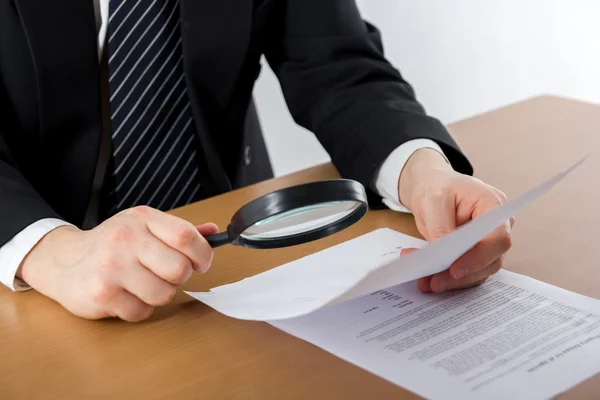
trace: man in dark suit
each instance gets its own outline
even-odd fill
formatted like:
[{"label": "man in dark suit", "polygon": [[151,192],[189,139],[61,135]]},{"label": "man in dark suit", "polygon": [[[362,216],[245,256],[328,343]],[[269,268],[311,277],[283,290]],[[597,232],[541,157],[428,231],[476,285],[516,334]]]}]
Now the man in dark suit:
[{"label": "man in dark suit", "polygon": [[[170,209],[272,177],[272,170],[251,97],[263,54],[279,80],[289,108],[296,122],[314,132],[343,176],[362,182],[368,188],[371,204],[414,213],[420,232],[431,241],[505,201],[501,191],[471,177],[472,167],[441,123],[425,113],[409,85],[385,58],[378,30],[361,19],[354,0],[69,0],[54,2],[38,0],[0,0],[0,111],[2,118],[0,145],[0,281],[13,290],[36,289],[77,315],[93,319],[114,316],[133,322],[149,317],[155,307],[170,302],[177,288],[195,271],[206,271],[214,255],[203,237],[218,231],[211,222],[197,227],[164,212]],[[420,290],[437,292],[479,283],[501,268],[503,256],[510,246],[511,220],[454,263],[448,271],[419,280]]]}]

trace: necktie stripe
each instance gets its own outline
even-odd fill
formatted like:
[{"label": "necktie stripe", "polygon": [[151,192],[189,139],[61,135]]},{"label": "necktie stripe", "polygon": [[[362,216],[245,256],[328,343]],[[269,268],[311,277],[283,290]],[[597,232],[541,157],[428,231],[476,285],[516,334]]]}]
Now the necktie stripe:
[{"label": "necktie stripe", "polygon": [[193,159],[196,155],[196,152],[194,151],[193,155],[188,158],[183,168],[180,170],[181,172],[173,182],[170,187],[170,188],[164,196],[162,200],[157,207],[158,209],[162,209],[167,199],[169,199],[178,184],[186,174],[184,173],[188,172],[189,168],[192,164]]},{"label": "necktie stripe", "polygon": [[[184,114],[183,111],[180,116],[171,129],[164,137],[163,141],[159,147],[156,151],[151,153],[151,157],[150,158],[145,165],[142,165],[142,170],[133,175],[137,177],[133,183],[128,183],[127,177],[123,178],[116,188],[117,191],[121,189],[123,185],[127,185],[130,189],[123,197],[122,201],[124,201],[130,194],[134,187],[136,187],[142,178],[157,156],[160,155],[165,159],[169,156],[171,151],[176,147],[177,143],[181,138],[183,134],[188,127],[190,122],[188,122],[184,129],[182,129],[181,133],[176,141],[172,145],[171,150],[165,155],[161,154],[160,151],[167,139],[169,139],[178,122],[180,121]],[[135,169],[131,167],[131,171],[135,171]],[[159,169],[162,165],[158,167]]]},{"label": "necktie stripe", "polygon": [[[160,17],[160,12],[156,13],[156,12],[151,13],[153,7],[157,4],[157,0],[153,0],[151,4],[147,6],[142,7],[140,11],[144,13],[140,16],[134,16],[135,22],[132,26],[127,26],[127,29],[119,32],[120,27],[115,30],[109,38],[109,43],[116,39],[119,33],[125,36],[119,40],[119,45],[111,53],[111,58],[118,54],[120,50],[124,45],[128,45],[127,41],[131,36],[135,34],[136,29],[144,22],[145,17],[149,14],[149,18],[155,17],[156,18]],[[123,25],[128,21],[125,21],[121,24]],[[166,8],[166,4],[162,6]],[[147,23],[143,24],[147,26]]]},{"label": "necktie stripe", "polygon": [[[131,184],[129,177],[131,176],[135,177],[138,176],[138,180],[136,180],[133,184],[134,187],[138,182],[140,176],[144,174],[146,170],[151,164],[150,164],[155,158],[159,153],[159,151],[163,144],[161,144],[157,150],[155,143],[151,150],[147,155],[145,150],[144,154],[140,154],[137,159],[142,159],[148,162],[145,164],[135,163],[127,169],[127,174],[121,178],[121,182],[117,185],[116,190],[121,190],[123,186],[128,183]],[[168,136],[170,136],[174,129],[184,116],[186,110],[184,109],[178,118],[169,132],[164,136],[163,143]],[[146,150],[151,147],[150,146],[143,149]],[[150,160],[146,159],[150,156]]]},{"label": "necktie stripe", "polygon": [[111,31],[112,32],[109,37],[109,44],[113,39],[114,37],[118,32],[124,26],[127,21],[132,15],[141,3],[141,0],[138,0],[133,7],[129,9],[129,11],[125,16],[124,18],[116,28]]},{"label": "necktie stripe", "polygon": [[126,64],[130,60],[125,60],[123,64],[122,64],[115,68],[115,63],[109,64],[111,71],[112,77],[118,77],[118,72],[123,66],[127,65],[127,70],[129,71],[125,77],[121,79],[118,85],[110,81],[111,86],[113,89],[110,100],[111,102],[118,101],[116,97],[123,87],[129,85],[129,79],[134,73],[139,74],[141,69],[146,69],[153,68],[157,60],[165,59],[164,53],[168,54],[174,50],[177,51],[178,44],[173,45],[174,48],[169,49],[170,40],[176,39],[175,33],[179,27],[177,24],[172,30],[167,40],[154,54],[152,60],[148,62],[145,58],[146,53],[152,49],[152,47],[148,47],[142,56],[143,57],[138,58],[134,65],[130,66]]},{"label": "necktie stripe", "polygon": [[[146,36],[149,35],[153,36],[153,40],[146,50],[147,52],[152,44],[158,39],[158,35],[162,34],[163,31],[167,26],[172,16],[175,15],[176,7],[173,7],[169,16],[165,22],[161,25],[158,25],[162,28],[156,33],[152,31],[155,27],[156,22],[159,20],[160,15],[156,15],[152,21],[148,24],[145,31],[139,36],[137,41],[132,45],[125,47],[129,51],[126,55],[124,60],[119,60],[121,61],[119,67],[115,70],[115,74],[117,74],[120,68],[130,55],[136,50],[143,39],[146,39]],[[126,44],[122,43],[111,55],[109,59],[109,63],[114,63],[121,49]],[[167,5],[166,2],[161,10],[162,12]]]},{"label": "necktie stripe", "polygon": [[[177,166],[179,166],[183,158],[184,154],[185,153],[181,152],[173,163],[168,171],[163,177],[162,182],[158,185],[154,194],[150,197],[149,202],[152,203],[158,194],[165,191],[163,187],[171,177],[171,175]],[[184,171],[187,167],[187,163],[180,169]],[[167,190],[167,196],[169,193]]]},{"label": "necktie stripe", "polygon": [[[140,145],[141,147],[138,151],[139,157],[132,159],[133,164],[128,167],[129,171],[123,179],[127,179],[132,169],[135,168],[145,154],[149,147],[153,146],[155,140],[160,134],[173,114],[177,113],[181,107],[189,107],[189,103],[183,101],[184,97],[188,92],[184,89],[180,96],[175,102],[166,117],[161,121],[159,126],[155,129],[154,128],[150,138],[145,138],[149,130],[153,125],[158,115],[157,113],[152,120],[133,144],[126,155],[120,159],[120,165],[114,172],[118,174],[125,164],[126,165],[129,158]],[[144,140],[147,145],[140,144]]]},{"label": "necktie stripe", "polygon": [[[165,87],[170,78],[177,72],[177,66],[175,66],[170,72],[168,76],[162,80],[161,86],[157,89],[153,86],[146,86],[142,94],[138,94],[137,103],[132,107],[127,115],[115,131],[114,136],[118,136],[122,128],[125,127],[130,118],[141,102],[144,100],[144,105],[146,106],[138,117],[140,117],[134,120],[135,123],[133,129],[137,128],[141,120],[141,118],[145,117],[151,107],[154,103],[156,99],[160,96],[162,91]],[[151,90],[149,89],[153,89],[156,91],[150,101],[148,103],[143,97]],[[160,75],[155,75],[150,84],[154,84],[159,76]],[[183,80],[183,76],[179,78]]]},{"label": "necktie stripe", "polygon": [[[176,36],[177,31],[180,27],[177,20],[174,24],[173,21],[170,17],[164,24],[160,25],[160,29],[148,44],[142,43],[141,47],[137,45],[133,48],[129,49],[128,53],[121,59],[117,57],[109,61],[112,71],[109,82],[118,77],[118,74],[122,68],[127,66],[126,70],[129,71],[127,78],[129,77],[138,66],[142,62],[146,63],[148,61],[145,58],[148,53],[154,54],[154,60],[162,52],[163,48],[167,46],[172,37]],[[164,35],[166,29],[168,29],[169,33],[166,41],[158,41],[158,39]],[[128,65],[129,60],[131,55],[136,63],[132,66]],[[154,44],[163,45],[158,50],[154,49]],[[135,56],[138,51],[144,50],[141,55]],[[171,17],[175,15],[176,8],[174,8]],[[148,34],[151,35],[155,33],[151,32]],[[122,81],[125,82],[126,78]]]},{"label": "necktie stripe", "polygon": [[[176,160],[179,154],[189,154],[191,149],[190,146],[194,138],[189,135],[185,135],[191,124],[192,120],[182,121],[180,118],[178,126],[174,126],[169,133],[169,136],[165,135],[165,138],[169,140],[169,145],[161,151],[147,153],[150,157],[143,163],[138,165],[128,181],[122,180],[123,186],[117,185],[117,192],[121,191],[123,193],[117,207],[121,208],[126,204],[138,204],[140,200],[146,193],[148,198],[155,193],[162,195],[158,189],[160,181],[156,179],[161,170],[164,176],[164,171],[171,163]],[[187,142],[183,143],[181,139],[187,136]],[[177,136],[172,134],[176,131],[180,133]]]},{"label": "necktie stripe", "polygon": [[[171,59],[176,52],[175,50],[168,55],[161,66],[152,79],[149,85],[142,94],[143,97],[150,89],[155,80],[158,79],[160,75],[168,64]],[[121,100],[115,100],[115,103],[121,103],[121,106],[126,103],[126,102],[137,87],[141,81],[146,75],[149,69],[153,65],[149,65],[143,72],[138,79],[130,89],[130,91],[125,94],[125,98]],[[174,71],[179,67],[176,64],[171,71],[167,78],[171,76]],[[113,112],[112,117],[114,119],[116,115],[121,108],[120,106],[118,109]],[[124,86],[120,85],[118,91]],[[132,111],[134,111],[137,105],[133,107]],[[142,99],[139,99],[138,101],[138,102]]]},{"label": "necktie stripe", "polygon": [[159,209],[176,207],[195,200],[201,188],[197,158],[199,145],[184,76],[179,0],[110,0],[109,37],[109,77],[113,148],[113,190],[109,192],[113,206],[109,214],[140,204],[145,204]]},{"label": "necktie stripe", "polygon": [[[127,31],[122,31],[122,35],[123,34],[127,35],[122,40],[116,50],[111,54],[111,58],[118,54],[121,48],[125,45],[127,41],[135,32],[139,25],[143,22],[145,17],[150,13],[152,7],[156,4],[156,0],[154,0],[152,4],[146,8],[145,12],[139,18],[133,27],[132,27]],[[115,31],[113,35],[109,40],[109,42],[115,39],[115,38],[119,31]],[[158,15],[155,17],[157,18],[160,16]],[[152,17],[152,14],[149,15]],[[143,35],[140,36],[143,37]]]},{"label": "necktie stripe", "polygon": [[[134,152],[143,140],[146,140],[147,146],[140,149],[139,157],[133,160],[133,165],[128,167],[129,171],[123,179],[127,179],[130,172],[140,161],[149,147],[153,144],[154,141],[159,135],[169,119],[180,107],[179,106],[187,93],[184,87],[184,90],[175,102],[167,115],[160,124],[153,132],[151,137],[147,140],[146,135],[158,116],[158,114],[156,114],[145,130],[138,136],[136,142],[131,147],[126,155],[120,159],[120,163],[119,168],[115,170],[115,173],[119,173],[121,168],[126,164],[129,158]],[[189,105],[189,103],[185,102],[184,107]],[[174,87],[171,92],[171,93],[177,88]],[[170,97],[169,93],[168,97]]]},{"label": "necktie stripe", "polygon": [[[156,135],[160,135],[164,126],[166,126],[168,131],[169,118],[180,111],[180,107],[184,107],[190,103],[185,101],[184,104],[180,102],[172,102],[173,97],[173,92],[177,90],[181,90],[185,91],[185,88],[181,88],[184,82],[182,78],[181,80],[174,84],[170,92],[167,96],[167,101],[165,105],[155,111],[152,118],[149,122],[141,118],[137,119],[133,128],[129,131],[125,137],[120,139],[122,141],[114,152],[115,157],[121,162],[125,162],[131,152],[137,150],[140,142],[147,146],[152,144]],[[154,128],[154,124],[159,117],[164,123],[158,126],[148,140],[147,136],[148,130]],[[135,143],[131,143],[127,139],[133,136],[138,138]],[[147,124],[146,128],[141,131],[142,127],[137,128],[143,123]],[[126,151],[125,157],[120,150]],[[168,104],[173,109],[167,109]],[[180,97],[185,100],[185,95]]]},{"label": "necktie stripe", "polygon": [[[150,144],[144,148],[144,154],[137,154],[137,160],[142,159],[145,163],[138,163],[136,167],[127,167],[128,173],[125,177],[121,178],[121,182],[117,185],[116,190],[123,190],[124,193],[117,207],[121,207],[129,199],[134,189],[140,196],[131,202],[137,203],[146,190],[146,184],[150,182],[156,175],[155,173],[151,178],[146,175],[161,170],[164,163],[161,162],[168,159],[174,149],[184,152],[188,149],[178,147],[178,142],[188,130],[192,121],[190,117],[186,122],[185,118],[189,109],[189,103],[185,103],[185,107],[172,124],[168,132],[162,135],[163,139],[161,143],[152,147]],[[179,136],[177,140],[173,140],[174,132],[179,132]],[[169,143],[170,148],[165,148],[165,143]],[[188,134],[190,144],[193,137]],[[151,166],[156,169],[154,171],[150,169]],[[158,166],[155,164],[160,162]],[[160,155],[160,158],[156,158]]]},{"label": "necktie stripe", "polygon": [[193,121],[189,120],[186,125],[182,132],[177,136],[177,138],[160,163],[160,165],[154,170],[152,174],[147,180],[145,185],[140,187],[139,193],[137,198],[132,203],[137,203],[140,199],[146,193],[149,188],[154,188],[153,192],[156,193],[158,189],[157,185],[154,182],[155,177],[156,179],[158,173],[164,165],[170,158],[176,148],[182,155],[186,152],[192,143],[192,137],[190,136],[186,143],[179,147],[180,140],[185,136],[184,133],[192,122]]},{"label": "necktie stripe", "polygon": [[[109,19],[109,23],[113,21],[113,19],[117,16],[119,12],[123,7],[125,3],[123,2],[121,2],[115,10],[111,10],[109,5],[109,15],[110,13]],[[109,3],[111,5],[115,3]]]}]

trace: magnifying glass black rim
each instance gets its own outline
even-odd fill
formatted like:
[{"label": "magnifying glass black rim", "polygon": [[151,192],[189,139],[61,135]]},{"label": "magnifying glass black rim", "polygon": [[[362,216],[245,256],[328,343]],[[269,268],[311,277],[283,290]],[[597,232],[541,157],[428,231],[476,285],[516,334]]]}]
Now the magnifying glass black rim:
[{"label": "magnifying glass black rim", "polygon": [[[296,245],[320,239],[345,229],[359,220],[367,213],[368,209],[367,195],[362,184],[353,180],[343,179],[335,179],[306,183],[278,190],[258,198],[248,203],[238,210],[234,215],[227,229],[228,243],[249,248],[262,249],[278,248]],[[320,204],[349,201],[358,203],[356,209],[341,219],[320,227],[307,231],[278,238],[254,240],[241,236],[245,231],[255,224],[266,219],[294,209],[313,206]]]},{"label": "magnifying glass black rim", "polygon": [[300,233],[279,238],[254,240],[244,238],[240,235],[236,240],[237,244],[248,248],[263,249],[268,249],[286,247],[305,243],[326,237],[338,232],[350,226],[362,218],[367,213],[367,206],[363,203],[358,206],[354,211],[343,218],[318,228]]}]

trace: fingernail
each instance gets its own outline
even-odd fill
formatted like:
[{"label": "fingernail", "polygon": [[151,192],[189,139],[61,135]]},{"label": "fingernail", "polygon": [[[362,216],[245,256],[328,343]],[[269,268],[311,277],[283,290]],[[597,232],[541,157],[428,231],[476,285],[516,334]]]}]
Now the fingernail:
[{"label": "fingernail", "polygon": [[460,269],[454,274],[454,278],[456,279],[460,279],[464,277],[468,274],[468,268],[465,267]]}]

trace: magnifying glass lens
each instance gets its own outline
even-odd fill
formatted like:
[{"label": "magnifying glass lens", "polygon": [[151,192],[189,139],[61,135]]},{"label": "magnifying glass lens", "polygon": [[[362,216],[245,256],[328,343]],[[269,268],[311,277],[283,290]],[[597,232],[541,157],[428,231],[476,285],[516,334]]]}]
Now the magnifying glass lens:
[{"label": "magnifying glass lens", "polygon": [[345,179],[311,182],[278,190],[255,199],[246,204],[235,213],[225,231],[205,238],[213,248],[229,244],[257,249],[271,249],[297,245],[326,237],[347,228],[361,219],[368,212],[368,201],[365,189],[359,182]]},{"label": "magnifying glass lens", "polygon": [[349,201],[333,201],[294,209],[269,217],[252,225],[241,234],[241,237],[247,240],[255,241],[279,239],[304,233],[319,229],[335,223],[342,220],[354,212],[357,208],[361,206],[361,202]]}]

